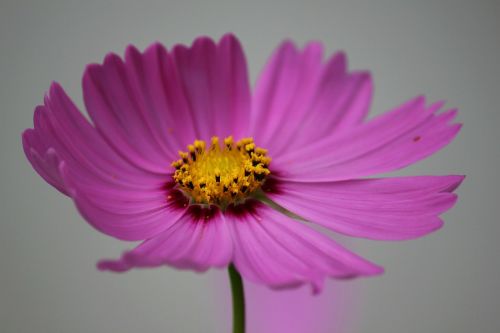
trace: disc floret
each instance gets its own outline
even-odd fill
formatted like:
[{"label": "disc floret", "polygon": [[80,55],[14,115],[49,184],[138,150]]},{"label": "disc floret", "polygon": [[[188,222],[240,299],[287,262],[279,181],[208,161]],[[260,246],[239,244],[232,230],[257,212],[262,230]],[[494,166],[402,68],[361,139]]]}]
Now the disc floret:
[{"label": "disc floret", "polygon": [[192,199],[192,203],[217,205],[223,208],[230,204],[239,204],[256,192],[262,185],[270,173],[269,166],[271,158],[267,156],[267,150],[257,147],[252,138],[245,138],[234,143],[232,136],[225,138],[221,144],[218,137],[214,135],[208,148],[204,140],[195,140],[193,144],[188,146],[188,152],[179,152],[180,159],[171,164],[176,170],[173,177],[181,190]]}]

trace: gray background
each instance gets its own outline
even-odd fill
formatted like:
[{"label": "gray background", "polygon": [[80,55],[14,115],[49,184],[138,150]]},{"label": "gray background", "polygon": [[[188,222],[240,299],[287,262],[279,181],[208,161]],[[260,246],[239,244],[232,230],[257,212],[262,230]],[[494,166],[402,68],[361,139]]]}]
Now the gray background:
[{"label": "gray background", "polygon": [[459,120],[465,124],[458,138],[441,153],[398,174],[432,174],[463,173],[469,176],[459,191],[461,201],[445,216],[447,223],[444,229],[424,239],[409,242],[387,243],[356,240],[351,243],[364,255],[386,266],[386,276],[340,284],[358,297],[346,332],[470,332],[495,333],[500,331],[500,225],[499,220],[500,168],[500,105],[500,0],[448,1],[444,0],[412,1],[198,1],[45,1],[1,0],[0,5],[0,270],[0,332],[217,332],[222,330],[214,305],[214,298],[227,296],[213,291],[214,281],[225,275],[214,271],[203,275],[166,269],[134,272],[119,276],[97,272],[93,265],[98,258],[118,255],[127,245],[95,232],[77,214],[71,202],[43,182],[31,169],[22,153],[20,135],[23,128],[31,127],[33,106],[40,104],[51,80],[58,80],[81,107],[80,79],[85,64],[100,61],[108,50],[122,53],[128,42],[143,48],[156,39],[169,46],[179,42],[188,43],[200,34],[218,37],[229,30],[235,32],[244,44],[253,80],[274,46],[285,36],[301,43],[311,39],[323,40],[329,53],[342,48],[348,52],[351,68],[367,68],[373,71],[376,88],[373,114],[379,113],[419,93],[425,93],[432,99],[447,99],[449,107],[460,107]]}]

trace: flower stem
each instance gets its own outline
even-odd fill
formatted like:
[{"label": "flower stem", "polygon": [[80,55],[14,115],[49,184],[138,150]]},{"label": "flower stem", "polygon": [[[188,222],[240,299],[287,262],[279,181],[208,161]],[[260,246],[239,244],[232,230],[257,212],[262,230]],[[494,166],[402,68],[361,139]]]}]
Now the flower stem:
[{"label": "flower stem", "polygon": [[245,333],[245,307],[244,290],[241,276],[232,263],[228,269],[231,286],[233,306],[233,333]]}]

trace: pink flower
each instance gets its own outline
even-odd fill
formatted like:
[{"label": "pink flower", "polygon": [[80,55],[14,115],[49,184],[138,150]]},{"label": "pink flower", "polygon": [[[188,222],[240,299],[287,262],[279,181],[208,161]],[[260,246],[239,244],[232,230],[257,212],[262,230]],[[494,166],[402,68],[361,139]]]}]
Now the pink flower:
[{"label": "pink flower", "polygon": [[431,155],[452,141],[461,126],[452,122],[457,110],[440,112],[443,102],[427,105],[423,97],[417,97],[380,116],[367,120],[373,90],[370,73],[362,71],[347,71],[345,54],[339,52],[323,63],[321,44],[312,42],[301,50],[287,40],[276,51],[263,71],[252,95],[249,88],[245,58],[239,43],[233,35],[226,35],[217,43],[204,37],[197,39],[190,48],[179,44],[168,52],[160,43],[153,44],[142,53],[132,46],[127,48],[124,60],[114,54],[106,55],[103,65],[91,64],[86,68],[82,84],[85,104],[92,122],[87,120],[57,83],[53,83],[43,105],[35,108],[34,127],[23,132],[24,151],[35,170],[50,184],[73,199],[82,216],[99,231],[122,240],[143,242],[117,260],[103,260],[97,265],[101,270],[124,271],[138,267],[171,266],[202,271],[212,267],[225,267],[232,262],[246,279],[276,288],[290,287],[310,283],[317,292],[326,277],[347,278],[380,274],[382,268],[345,249],[328,237],[310,228],[308,223],[315,223],[342,234],[373,239],[394,240],[418,238],[438,229],[444,224],[439,216],[453,206],[457,198],[453,192],[463,180],[462,176],[431,176],[384,178],[363,178],[405,167]]}]

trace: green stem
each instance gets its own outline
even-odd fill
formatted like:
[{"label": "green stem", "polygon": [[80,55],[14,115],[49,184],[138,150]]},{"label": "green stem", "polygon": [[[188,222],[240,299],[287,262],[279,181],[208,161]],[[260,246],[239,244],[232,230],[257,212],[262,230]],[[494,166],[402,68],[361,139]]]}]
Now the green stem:
[{"label": "green stem", "polygon": [[245,307],[244,290],[241,276],[232,263],[228,269],[231,286],[233,306],[233,333],[245,333]]}]

